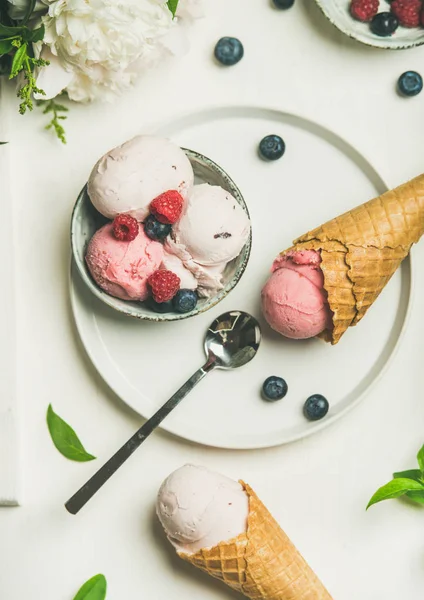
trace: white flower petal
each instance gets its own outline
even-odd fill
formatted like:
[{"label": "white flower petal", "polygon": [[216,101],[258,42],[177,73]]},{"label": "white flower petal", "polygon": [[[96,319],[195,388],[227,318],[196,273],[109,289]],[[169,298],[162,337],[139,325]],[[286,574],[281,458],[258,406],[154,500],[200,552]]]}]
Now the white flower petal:
[{"label": "white flower petal", "polygon": [[66,71],[56,56],[54,56],[48,46],[44,45],[41,51],[41,58],[42,58],[51,62],[48,66],[36,69],[35,74],[37,86],[45,92],[45,95],[39,94],[34,95],[35,99],[45,99],[45,100],[53,98],[60,94],[71,82],[74,76],[72,72]]},{"label": "white flower petal", "polygon": [[203,0],[180,0],[177,9],[176,16],[183,19],[187,18],[193,20],[204,17],[205,15],[205,9]]}]

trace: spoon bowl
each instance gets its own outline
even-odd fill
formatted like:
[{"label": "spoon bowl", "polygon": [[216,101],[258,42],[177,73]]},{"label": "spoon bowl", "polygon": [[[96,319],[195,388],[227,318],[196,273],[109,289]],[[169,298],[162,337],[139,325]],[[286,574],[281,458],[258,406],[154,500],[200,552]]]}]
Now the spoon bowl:
[{"label": "spoon bowl", "polygon": [[232,311],[220,315],[211,325],[206,333],[205,344],[205,351],[209,360],[215,360],[214,368],[229,369],[238,368],[249,362],[254,358],[259,347],[261,336],[260,326],[256,319],[247,313],[239,311]]}]

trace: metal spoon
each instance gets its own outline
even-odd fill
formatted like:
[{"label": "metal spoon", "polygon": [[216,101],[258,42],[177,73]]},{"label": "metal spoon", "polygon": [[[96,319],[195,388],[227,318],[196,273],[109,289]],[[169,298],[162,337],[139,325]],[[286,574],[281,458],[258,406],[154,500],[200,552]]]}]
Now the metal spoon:
[{"label": "metal spoon", "polygon": [[252,360],[256,354],[261,340],[260,326],[254,317],[246,313],[238,311],[231,311],[223,314],[213,321],[207,332],[204,346],[207,357],[207,361],[141,428],[89,479],[87,483],[72,496],[65,505],[66,509],[72,514],[76,514],[158,426],[165,418],[202,379],[211,371],[216,368],[223,369],[231,369],[240,367]]}]

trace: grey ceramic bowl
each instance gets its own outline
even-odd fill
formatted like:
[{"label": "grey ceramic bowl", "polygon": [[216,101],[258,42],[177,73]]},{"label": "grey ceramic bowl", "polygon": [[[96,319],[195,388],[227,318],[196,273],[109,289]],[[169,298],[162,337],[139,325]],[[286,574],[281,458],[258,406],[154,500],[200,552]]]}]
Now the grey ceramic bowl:
[{"label": "grey ceramic bowl", "polygon": [[[78,198],[73,211],[71,225],[71,243],[73,258],[76,266],[83,281],[95,296],[110,307],[126,315],[143,320],[156,321],[174,321],[188,318],[208,310],[220,302],[237,285],[245,270],[249,259],[251,247],[251,234],[239,256],[228,264],[224,272],[224,289],[214,296],[207,299],[200,299],[194,311],[185,314],[173,313],[157,313],[150,309],[144,302],[129,302],[111,296],[98,287],[92,278],[85,261],[85,256],[88,243],[96,231],[108,221],[93,207],[87,193],[87,189],[85,185]],[[225,171],[210,159],[192,150],[184,149],[192,165],[194,171],[196,184],[207,183],[220,186],[231,193],[248,215],[248,209],[241,193],[237,186]]]},{"label": "grey ceramic bowl", "polygon": [[[397,50],[415,47],[424,44],[424,29],[420,28],[405,28],[400,26],[393,35],[386,37],[380,37],[372,33],[369,23],[360,22],[354,19],[350,14],[350,0],[316,0],[316,2],[324,14],[331,23],[347,36],[356,40],[366,45],[382,49]],[[380,3],[379,12],[390,11],[390,4],[389,0],[384,0]]]}]

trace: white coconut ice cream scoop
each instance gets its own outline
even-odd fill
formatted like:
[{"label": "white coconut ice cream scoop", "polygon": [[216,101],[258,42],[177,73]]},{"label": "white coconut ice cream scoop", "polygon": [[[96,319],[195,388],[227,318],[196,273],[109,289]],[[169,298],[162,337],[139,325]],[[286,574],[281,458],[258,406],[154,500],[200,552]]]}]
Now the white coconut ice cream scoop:
[{"label": "white coconut ice cream scoop", "polygon": [[160,489],[157,500],[157,513],[160,520],[170,541],[178,551],[192,554],[203,548],[210,548],[223,541],[229,540],[246,531],[249,507],[247,495],[240,483],[202,467],[187,464],[173,473],[165,480]]},{"label": "white coconut ice cream scoop", "polygon": [[165,248],[168,253],[178,256],[184,264],[194,275],[198,281],[199,287],[199,295],[207,297],[215,294],[223,288],[223,273],[227,264],[239,255],[249,237],[251,227],[249,217],[233,196],[227,191],[221,187],[208,184],[195,185],[189,196],[181,218],[174,226],[172,233],[166,241]]},{"label": "white coconut ice cream scoop", "polygon": [[99,212],[106,217],[112,219],[119,214],[124,213],[131,215],[139,221],[143,221],[149,214],[149,205],[159,195],[169,190],[177,190],[185,200],[193,186],[194,174],[190,162],[183,150],[169,140],[154,136],[137,136],[131,140],[111,150],[99,160],[93,169],[88,182],[88,193],[92,203]]}]

